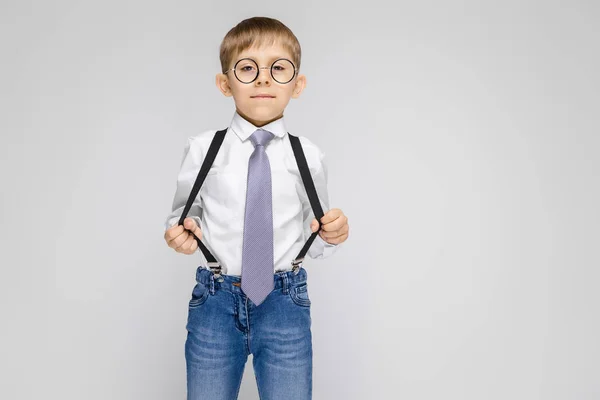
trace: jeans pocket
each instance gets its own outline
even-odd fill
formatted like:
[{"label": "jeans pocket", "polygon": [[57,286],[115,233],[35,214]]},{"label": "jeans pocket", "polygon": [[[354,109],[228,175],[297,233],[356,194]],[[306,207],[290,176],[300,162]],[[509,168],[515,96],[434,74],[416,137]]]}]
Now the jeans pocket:
[{"label": "jeans pocket", "polygon": [[191,298],[189,302],[189,309],[200,307],[206,301],[209,295],[209,291],[207,287],[202,283],[196,283],[196,284],[192,292]]},{"label": "jeans pocket", "polygon": [[307,284],[308,283],[304,282],[293,286],[292,287],[289,292],[290,296],[294,302],[296,304],[300,306],[309,307],[311,303],[308,292]]}]

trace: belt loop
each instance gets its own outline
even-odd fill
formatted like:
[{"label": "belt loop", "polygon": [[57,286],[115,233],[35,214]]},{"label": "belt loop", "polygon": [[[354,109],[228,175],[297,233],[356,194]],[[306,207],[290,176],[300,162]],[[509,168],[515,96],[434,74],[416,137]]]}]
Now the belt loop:
[{"label": "belt loop", "polygon": [[286,272],[282,272],[280,275],[282,279],[282,292],[283,294],[287,294],[288,292],[288,276]]},{"label": "belt loop", "polygon": [[213,295],[215,294],[214,274],[213,272],[209,270],[210,274],[210,282],[209,287],[210,285],[210,294]]}]

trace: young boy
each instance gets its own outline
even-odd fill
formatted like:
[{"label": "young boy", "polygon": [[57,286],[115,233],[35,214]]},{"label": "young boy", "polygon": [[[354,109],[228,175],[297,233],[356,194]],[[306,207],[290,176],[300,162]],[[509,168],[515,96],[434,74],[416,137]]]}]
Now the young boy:
[{"label": "young boy", "polygon": [[[261,399],[312,399],[312,346],[310,304],[307,288],[307,274],[301,263],[305,253],[312,258],[328,258],[350,234],[347,217],[338,209],[328,209],[327,178],[327,171],[321,150],[305,137],[288,134],[282,114],[291,98],[298,98],[306,83],[306,77],[298,74],[302,50],[295,35],[280,21],[264,17],[254,17],[241,22],[226,34],[220,48],[221,73],[216,76],[217,87],[226,96],[233,96],[236,108],[231,124],[226,131],[206,131],[188,139],[178,178],[172,210],[166,221],[165,241],[179,253],[194,254],[200,245],[204,265],[196,269],[196,282],[189,304],[185,349],[188,399],[232,400],[237,398],[248,354],[253,354],[253,366]],[[209,150],[220,139],[216,152]],[[192,189],[197,179],[201,188]],[[314,216],[318,214],[323,215],[319,222]]]}]

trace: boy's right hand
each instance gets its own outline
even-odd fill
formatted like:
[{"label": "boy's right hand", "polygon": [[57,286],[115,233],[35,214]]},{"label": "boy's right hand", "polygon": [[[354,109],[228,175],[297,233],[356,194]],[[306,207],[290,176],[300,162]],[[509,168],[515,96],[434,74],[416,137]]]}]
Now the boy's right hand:
[{"label": "boy's right hand", "polygon": [[187,217],[184,220],[184,225],[175,225],[165,231],[164,237],[169,247],[180,253],[187,254],[192,254],[197,250],[198,246],[197,242],[191,232],[193,232],[201,241],[202,237],[202,233],[197,223],[193,218]]}]

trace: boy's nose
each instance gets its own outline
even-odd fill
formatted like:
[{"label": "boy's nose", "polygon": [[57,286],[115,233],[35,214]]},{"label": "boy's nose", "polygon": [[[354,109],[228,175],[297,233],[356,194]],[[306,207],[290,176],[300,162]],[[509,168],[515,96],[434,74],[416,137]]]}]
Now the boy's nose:
[{"label": "boy's nose", "polygon": [[256,78],[256,83],[260,83],[264,82],[266,83],[270,83],[270,70],[268,69],[259,69],[259,73],[257,79]]}]

